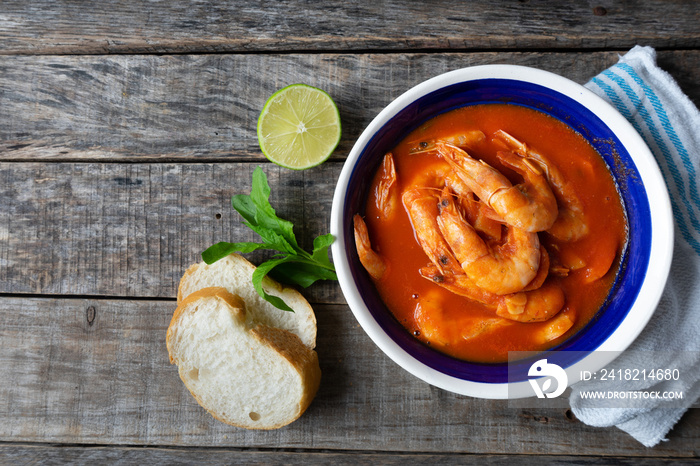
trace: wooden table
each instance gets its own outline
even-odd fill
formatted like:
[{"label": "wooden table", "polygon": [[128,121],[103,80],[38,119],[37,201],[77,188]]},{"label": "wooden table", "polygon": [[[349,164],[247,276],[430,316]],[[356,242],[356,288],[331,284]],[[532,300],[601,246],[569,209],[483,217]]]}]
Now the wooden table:
[{"label": "wooden table", "polygon": [[[661,67],[668,70],[697,105],[700,101],[700,8],[696,1],[550,1],[468,2],[350,1],[202,2],[107,0],[100,2],[7,0],[0,2],[0,422],[0,462],[126,462],[398,463],[613,462],[629,464],[689,461],[700,454],[700,412],[691,409],[668,436],[670,440],[648,450],[617,428],[594,428],[577,421],[567,408],[511,409],[506,401],[477,400],[436,389],[406,373],[379,351],[355,321],[336,282],[316,285],[304,292],[315,308],[319,325],[317,348],[324,377],[317,398],[301,419],[285,428],[269,432],[244,431],[215,421],[196,404],[169,363],[164,340],[181,274],[210,243],[254,239],[228,203],[232,194],[249,192],[252,169],[261,164],[270,179],[273,204],[281,216],[295,222],[300,240],[308,248],[314,236],[328,232],[331,197],[345,157],[362,130],[383,107],[413,85],[442,72],[466,66],[496,63],[520,64],[550,70],[583,84],[636,44],[655,46]],[[299,81],[327,90],[339,105],[344,131],[342,142],[329,162],[298,173],[269,164],[257,148],[256,119],[265,101],[276,89]]]}]

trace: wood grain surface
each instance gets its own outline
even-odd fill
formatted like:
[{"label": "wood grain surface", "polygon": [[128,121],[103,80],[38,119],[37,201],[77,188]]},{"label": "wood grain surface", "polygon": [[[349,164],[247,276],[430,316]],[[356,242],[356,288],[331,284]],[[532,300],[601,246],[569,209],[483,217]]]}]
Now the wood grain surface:
[{"label": "wood grain surface", "polygon": [[[382,353],[357,324],[336,282],[322,282],[304,291],[316,311],[319,325],[317,349],[324,378],[317,397],[302,418],[281,430],[267,432],[245,431],[216,422],[197,405],[169,363],[164,339],[181,273],[212,243],[255,239],[229,204],[231,195],[249,192],[252,170],[260,164],[269,177],[273,204],[280,216],[292,221],[301,244],[308,248],[316,235],[328,232],[332,194],[342,165],[358,136],[381,109],[407,89],[439,73],[467,66],[506,63],[542,68],[584,84],[636,44],[656,47],[659,65],[669,72],[696,105],[700,104],[700,10],[695,0],[556,1],[547,0],[408,2],[308,1],[244,2],[106,0],[95,4],[71,0],[0,1],[0,368],[0,464],[262,463],[267,464],[572,464],[688,464],[700,458],[700,410],[691,409],[671,432],[668,440],[649,450],[618,429],[588,427],[574,418],[565,399],[533,409],[511,407],[507,401],[474,399],[437,389],[407,373]],[[329,162],[301,173],[267,163],[257,145],[256,121],[264,102],[278,88],[300,81],[327,90],[339,106],[344,138]],[[267,257],[261,252],[249,256],[254,263]]]},{"label": "wood grain surface", "polygon": [[400,452],[548,454],[693,457],[696,453],[700,411],[691,410],[671,434],[671,441],[649,450],[620,430],[588,427],[575,420],[566,407],[552,408],[551,402],[538,409],[515,409],[504,400],[486,401],[453,394],[433,387],[400,369],[373,344],[344,305],[315,305],[319,328],[317,349],[323,374],[319,393],[306,413],[295,423],[276,431],[251,431],[230,427],[211,418],[194,400],[179,379],[175,366],[169,364],[164,338],[176,302],[162,300],[14,298],[0,298],[0,363],[5,371],[0,383],[0,437],[18,442],[68,443],[72,444],[274,448]]},{"label": "wood grain surface", "polygon": [[[181,275],[189,265],[201,261],[200,254],[207,247],[220,241],[259,241],[258,237],[241,223],[242,219],[230,204],[231,195],[249,193],[253,169],[259,164],[241,163],[232,164],[50,163],[24,163],[0,163],[0,240],[4,243],[0,255],[0,293],[174,298]],[[332,195],[341,167],[341,163],[327,163],[307,171],[290,171],[268,163],[263,165],[272,191],[270,200],[280,216],[295,223],[298,242],[311,251],[314,237],[328,232]],[[327,303],[344,302],[338,286],[322,282],[309,289],[308,297],[312,302]],[[261,252],[248,257],[258,263],[265,255]]]},{"label": "wood grain surface", "polygon": [[[0,60],[0,104],[8,117],[0,119],[0,160],[35,161],[39,160],[142,161],[182,161],[263,160],[257,143],[256,124],[258,115],[267,98],[279,88],[298,81],[325,89],[337,101],[343,124],[343,138],[332,159],[343,160],[364,128],[388,103],[413,86],[439,73],[469,66],[504,63],[536,67],[557,73],[579,83],[585,83],[596,74],[615,63],[621,52],[531,53],[505,52],[501,53],[386,54],[197,55],[159,56],[154,55],[7,57]],[[670,68],[692,100],[700,103],[700,90],[694,80],[700,67],[700,52],[696,51],[659,52],[659,63]]]},{"label": "wood grain surface", "polygon": [[693,0],[615,1],[544,1],[530,0],[464,3],[458,0],[415,2],[388,0],[376,2],[329,0],[322,2],[302,2],[293,0],[237,2],[107,0],[88,8],[82,1],[41,1],[4,0],[0,17],[0,54],[201,53],[281,51],[339,51],[444,49],[500,49],[565,48],[574,49],[629,48],[639,43],[660,47],[698,47],[700,43],[700,14]]},{"label": "wood grain surface", "polygon": [[623,466],[671,465],[678,466],[697,464],[695,460],[687,458],[631,457],[587,457],[567,455],[489,455],[465,453],[404,453],[329,451],[286,451],[244,450],[221,448],[200,448],[104,447],[52,446],[29,444],[0,445],[0,454],[10,462],[17,464],[101,464],[106,463],[119,465],[146,464],[150,463],[171,465],[210,464],[255,464],[292,466],[313,464],[390,466],[395,465],[483,465],[487,466],[512,464],[525,465],[580,465],[613,464]]},{"label": "wood grain surface", "polygon": [[104,447],[51,446],[28,444],[0,445],[0,455],[15,464],[102,464],[106,463],[119,465],[148,464],[188,465],[193,464],[252,464],[302,466],[310,464],[387,466],[398,465],[482,465],[486,466],[515,464],[522,465],[586,465],[606,464],[640,466],[672,465],[679,466],[698,464],[691,458],[627,457],[616,456],[603,458],[566,455],[490,455],[466,453],[408,453],[321,451],[268,451],[257,449],[249,451],[223,448],[200,448]]}]

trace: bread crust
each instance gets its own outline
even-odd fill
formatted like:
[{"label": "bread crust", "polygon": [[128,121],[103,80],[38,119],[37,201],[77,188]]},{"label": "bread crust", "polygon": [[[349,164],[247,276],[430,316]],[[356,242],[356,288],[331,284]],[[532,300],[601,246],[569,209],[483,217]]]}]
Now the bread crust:
[{"label": "bread crust", "polygon": [[[320,385],[321,373],[317,353],[304,344],[298,336],[286,330],[271,327],[262,324],[258,324],[246,330],[259,343],[273,350],[277,356],[283,359],[298,373],[302,383],[302,392],[293,415],[275,424],[237,422],[209,409],[197,392],[188,384],[188,380],[181,371],[179,366],[179,375],[188,390],[199,404],[211,415],[218,420],[230,425],[250,429],[270,430],[285,426],[299,418],[305,411],[311,403],[317,392]],[[167,331],[166,342],[171,364],[178,364],[177,355],[175,355],[173,346],[175,335],[182,324],[179,320],[188,312],[196,312],[193,308],[193,304],[202,299],[216,299],[229,308],[230,312],[240,317],[243,324],[246,312],[246,304],[240,296],[231,293],[223,287],[207,287],[190,294],[181,301],[174,313]]]},{"label": "bread crust", "polygon": [[321,372],[317,353],[305,346],[299,337],[285,330],[273,328],[263,325],[258,325],[252,331],[260,340],[266,342],[277,350],[290,364],[294,366],[301,375],[302,380],[306,381],[302,397],[299,401],[299,408],[298,415],[291,422],[299,418],[305,411],[311,403],[317,393],[320,386]]}]

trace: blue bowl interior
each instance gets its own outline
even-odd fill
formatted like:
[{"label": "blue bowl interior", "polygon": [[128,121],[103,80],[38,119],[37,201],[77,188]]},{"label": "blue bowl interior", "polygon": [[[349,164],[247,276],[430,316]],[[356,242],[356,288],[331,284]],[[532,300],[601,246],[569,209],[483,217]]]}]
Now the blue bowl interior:
[{"label": "blue bowl interior", "polygon": [[483,383],[500,383],[524,381],[528,379],[527,372],[533,362],[544,357],[565,368],[580,360],[582,355],[595,349],[609,337],[625,318],[636,298],[646,273],[651,245],[651,217],[649,203],[637,169],[629,154],[613,132],[592,112],[569,97],[540,85],[510,79],[482,79],[449,85],[419,98],[403,109],[377,131],[362,151],[350,177],[343,212],[344,237],[346,245],[354,245],[352,215],[364,210],[369,185],[384,155],[412,131],[434,116],[464,106],[492,103],[505,103],[529,107],[554,117],[568,125],[583,136],[604,158],[617,183],[625,207],[629,228],[628,239],[617,278],[603,306],[587,326],[566,341],[546,352],[514,363],[488,364],[465,362],[436,351],[418,341],[396,320],[381,300],[370,278],[360,263],[353,246],[348,247],[347,252],[350,270],[359,291],[371,314],[387,335],[405,351],[431,368],[456,378]]}]

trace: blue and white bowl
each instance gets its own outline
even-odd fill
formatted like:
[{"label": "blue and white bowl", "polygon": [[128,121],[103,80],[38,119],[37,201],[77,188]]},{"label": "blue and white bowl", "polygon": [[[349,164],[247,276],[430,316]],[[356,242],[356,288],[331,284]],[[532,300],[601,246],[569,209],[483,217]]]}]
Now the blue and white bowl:
[{"label": "blue and white bowl", "polygon": [[670,200],[658,166],[648,148],[633,127],[610,105],[584,87],[558,75],[532,68],[508,65],[489,65],[460,69],[437,76],[410,89],[387,106],[365,129],[349,154],[339,178],[333,200],[330,230],[336,237],[332,252],[341,287],[348,304],[360,324],[377,346],[404,369],[431,384],[456,393],[483,398],[517,398],[535,395],[526,375],[533,359],[509,364],[480,364],[459,360],[432,349],[414,338],[393,316],[381,300],[371,280],[360,263],[355,249],[352,216],[363,211],[369,184],[384,155],[413,130],[436,115],[464,106],[488,103],[507,103],[533,108],[560,120],[582,135],[604,158],[619,187],[628,219],[629,237],[618,276],[606,301],[591,322],[575,335],[539,356],[564,367],[571,383],[578,381],[580,368],[594,371],[611,361],[599,356],[601,352],[620,352],[625,350],[642,331],[658,304],[669,272],[673,243],[673,231]]}]

